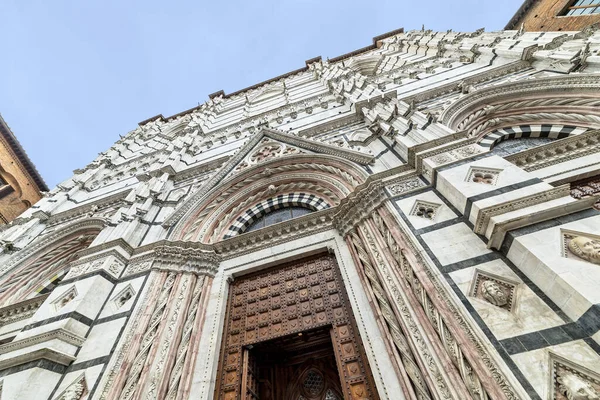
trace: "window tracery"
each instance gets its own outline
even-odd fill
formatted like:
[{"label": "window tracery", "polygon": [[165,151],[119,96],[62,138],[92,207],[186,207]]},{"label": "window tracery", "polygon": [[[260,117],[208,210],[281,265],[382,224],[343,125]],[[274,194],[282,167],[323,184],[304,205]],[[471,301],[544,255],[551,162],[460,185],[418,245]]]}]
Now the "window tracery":
[{"label": "window tracery", "polygon": [[290,207],[285,207],[281,209],[271,211],[262,215],[262,216],[253,221],[242,233],[254,231],[259,229],[295,218],[311,213],[313,210],[304,207],[296,206],[292,206]]}]

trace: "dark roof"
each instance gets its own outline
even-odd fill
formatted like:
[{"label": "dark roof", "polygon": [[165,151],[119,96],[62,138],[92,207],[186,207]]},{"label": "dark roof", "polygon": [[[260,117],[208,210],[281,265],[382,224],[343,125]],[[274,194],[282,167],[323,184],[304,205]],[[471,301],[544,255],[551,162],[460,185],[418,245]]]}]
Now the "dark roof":
[{"label": "dark roof", "polygon": [[506,25],[504,29],[509,30],[519,29],[517,24],[522,18],[539,0],[525,0],[523,3]]},{"label": "dark roof", "polygon": [[16,155],[19,160],[38,187],[39,191],[48,191],[49,189],[33,163],[29,158],[21,145],[5,121],[0,114],[0,133],[7,142]]},{"label": "dark roof", "polygon": [[[321,61],[321,57],[319,56],[305,61],[305,67],[283,74],[232,93],[225,94],[223,89],[209,95],[210,99],[220,96],[227,98],[264,85],[308,70],[310,64]],[[351,57],[378,48],[378,42],[384,39],[404,32],[404,28],[400,28],[374,37],[371,45],[359,49],[328,60],[331,63],[338,62]],[[169,117],[165,117],[161,114],[151,117],[137,124],[141,126],[156,119],[167,120],[186,114],[200,108],[200,105],[176,114]]]}]

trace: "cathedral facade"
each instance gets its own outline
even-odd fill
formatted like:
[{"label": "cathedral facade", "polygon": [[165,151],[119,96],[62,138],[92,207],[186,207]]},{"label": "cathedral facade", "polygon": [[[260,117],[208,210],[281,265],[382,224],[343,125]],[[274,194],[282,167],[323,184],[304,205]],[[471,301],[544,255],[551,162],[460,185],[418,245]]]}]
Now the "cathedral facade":
[{"label": "cathedral facade", "polygon": [[258,399],[262,400],[421,399],[600,399],[600,32],[590,28],[574,32],[479,31],[468,33],[399,30],[374,38],[371,46],[331,59],[311,58],[303,68],[231,94],[216,92],[203,104],[173,116],[149,118],[53,190],[13,223],[0,228],[0,399]]}]

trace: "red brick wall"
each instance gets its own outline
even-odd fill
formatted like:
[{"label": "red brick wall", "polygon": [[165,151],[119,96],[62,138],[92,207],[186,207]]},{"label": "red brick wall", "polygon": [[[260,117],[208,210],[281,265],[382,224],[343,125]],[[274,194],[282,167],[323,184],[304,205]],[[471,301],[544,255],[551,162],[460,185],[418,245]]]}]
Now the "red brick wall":
[{"label": "red brick wall", "polygon": [[580,16],[561,16],[567,8],[574,0],[540,0],[535,3],[520,19],[515,22],[511,29],[519,29],[523,22],[526,31],[578,31],[595,23],[600,23],[600,14],[595,14]]}]

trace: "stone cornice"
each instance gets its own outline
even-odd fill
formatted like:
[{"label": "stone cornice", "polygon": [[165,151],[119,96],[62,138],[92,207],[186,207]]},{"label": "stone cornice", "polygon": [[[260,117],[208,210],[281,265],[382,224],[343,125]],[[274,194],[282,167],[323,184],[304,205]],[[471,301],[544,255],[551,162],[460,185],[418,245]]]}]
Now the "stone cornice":
[{"label": "stone cornice", "polygon": [[259,230],[246,233],[218,242],[213,245],[216,252],[223,255],[225,259],[249,253],[267,247],[271,247],[278,244],[288,242],[295,239],[333,228],[334,214],[338,207],[334,207],[312,213],[264,228]]},{"label": "stone cornice", "polygon": [[95,213],[95,208],[99,209],[108,207],[116,204],[126,197],[132,189],[128,189],[93,201],[70,209],[59,213],[53,214],[47,219],[46,223],[51,226],[66,222],[83,215]]},{"label": "stone cornice", "polygon": [[0,308],[0,326],[6,325],[26,319],[32,316],[50,294],[45,294],[28,299]]},{"label": "stone cornice", "polygon": [[44,359],[61,365],[68,366],[77,358],[68,354],[49,348],[43,348],[30,352],[21,354],[11,358],[0,360],[0,370],[4,370],[12,367],[30,362]]},{"label": "stone cornice", "polygon": [[413,102],[417,103],[448,94],[459,90],[463,87],[467,87],[528,68],[530,67],[530,63],[528,61],[520,60],[497,66],[486,71],[469,76],[461,80],[459,80],[446,84],[437,86],[434,88],[412,95],[408,95],[398,99],[410,104]]},{"label": "stone cornice", "polygon": [[[85,339],[62,328],[59,328],[54,330],[44,332],[24,339],[11,342],[0,346],[0,354],[5,355],[8,353],[41,343],[56,339],[75,346],[80,346],[84,343]],[[8,361],[3,359],[0,363]]]},{"label": "stone cornice", "polygon": [[[210,100],[221,98],[232,98],[258,88],[290,77],[296,75],[310,71],[309,65],[317,62],[321,62],[321,56],[305,60],[305,66],[299,69],[275,77],[229,94],[225,94],[223,90],[218,91],[209,95]],[[371,45],[359,49],[336,57],[330,58],[328,62],[333,63],[339,62],[351,57],[377,49],[380,45],[380,41],[389,37],[404,33],[404,28],[401,28],[373,37]],[[202,104],[169,117],[165,117],[161,114],[155,116],[142,121],[138,125],[142,126],[150,122],[158,120],[163,121],[167,121],[172,120],[184,115],[201,109],[206,105]]]},{"label": "stone cornice", "polygon": [[83,231],[87,228],[101,230],[104,226],[105,222],[103,219],[95,218],[86,218],[73,223],[56,231],[47,234],[35,241],[29,244],[24,248],[18,251],[10,258],[7,261],[0,269],[0,275],[6,272],[23,260],[42,250],[47,246],[57,241],[78,231]]},{"label": "stone cornice", "polygon": [[528,172],[537,170],[585,156],[591,154],[600,152],[600,130],[591,130],[579,135],[565,138],[537,147],[504,157],[507,160]]},{"label": "stone cornice", "polygon": [[495,216],[553,200],[562,197],[567,197],[570,193],[570,186],[566,184],[555,188],[550,189],[516,199],[509,200],[489,207],[483,208],[478,212],[476,220],[474,224],[474,232],[480,234],[485,234],[491,218]]},{"label": "stone cornice", "polygon": [[173,242],[167,245],[159,245],[154,248],[155,257],[152,269],[165,271],[186,272],[214,277],[218,269],[221,257],[213,251],[208,251],[198,248],[179,246]]}]

